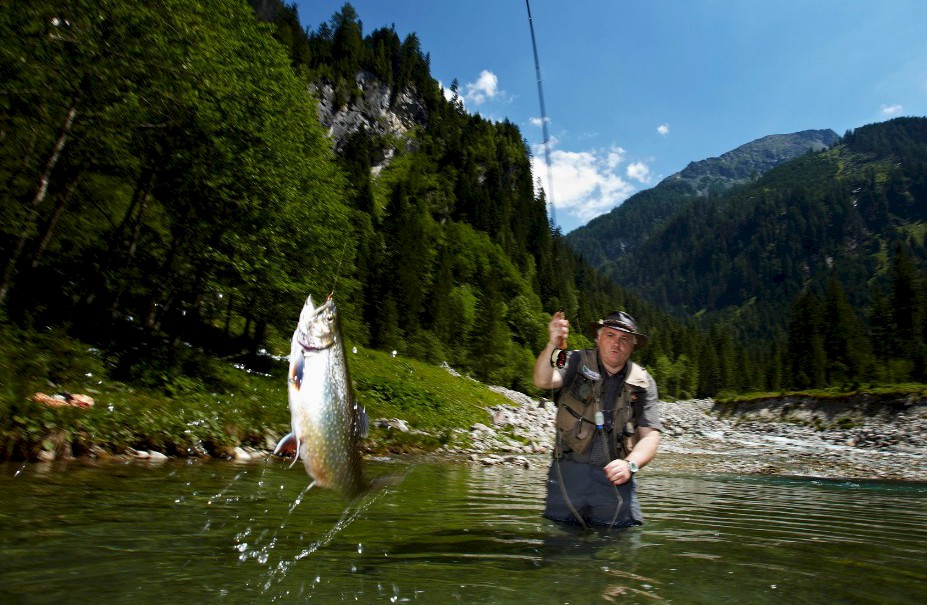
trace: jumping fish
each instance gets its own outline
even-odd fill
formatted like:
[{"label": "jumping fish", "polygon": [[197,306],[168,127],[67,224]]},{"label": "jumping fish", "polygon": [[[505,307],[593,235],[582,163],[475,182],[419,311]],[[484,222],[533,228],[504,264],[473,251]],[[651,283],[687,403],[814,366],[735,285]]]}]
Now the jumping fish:
[{"label": "jumping fish", "polygon": [[358,446],[358,439],[367,436],[368,420],[363,407],[358,404],[351,383],[336,306],[331,296],[319,307],[315,307],[310,294],[303,308],[292,339],[288,377],[288,394],[292,432],[281,440],[274,453],[279,454],[294,448],[297,456],[301,458],[314,486],[331,489],[349,498],[357,496],[367,487],[362,477],[361,456]]}]

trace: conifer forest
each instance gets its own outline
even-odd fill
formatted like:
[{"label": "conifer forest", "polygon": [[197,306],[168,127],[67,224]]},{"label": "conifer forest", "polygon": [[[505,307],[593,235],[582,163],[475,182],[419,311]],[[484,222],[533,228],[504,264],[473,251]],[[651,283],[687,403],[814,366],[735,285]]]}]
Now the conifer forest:
[{"label": "conifer forest", "polygon": [[[457,97],[448,99],[429,71],[430,57],[413,33],[402,40],[391,27],[366,32],[350,3],[315,30],[302,29],[295,8],[276,1],[164,0],[158,7],[126,0],[19,1],[6,4],[0,25],[0,322],[24,333],[62,333],[110,352],[118,376],[151,384],[184,369],[184,348],[194,347],[223,358],[249,358],[288,338],[307,294],[322,299],[334,291],[349,340],[360,345],[451,366],[481,381],[531,392],[532,361],[546,342],[549,315],[563,308],[573,325],[570,347],[590,346],[582,327],[614,309],[628,310],[651,341],[636,357],[655,375],[664,398],[709,397],[723,392],[772,391],[927,380],[927,118],[901,118],[848,131],[833,148],[799,157],[735,188],[705,195],[671,191],[659,227],[640,226],[647,234],[627,256],[591,264],[549,218],[548,204],[531,171],[531,149],[517,126],[469,114]],[[386,88],[390,110],[409,118],[405,137],[360,127],[333,141],[319,119],[319,103],[350,108],[372,81]]]}]

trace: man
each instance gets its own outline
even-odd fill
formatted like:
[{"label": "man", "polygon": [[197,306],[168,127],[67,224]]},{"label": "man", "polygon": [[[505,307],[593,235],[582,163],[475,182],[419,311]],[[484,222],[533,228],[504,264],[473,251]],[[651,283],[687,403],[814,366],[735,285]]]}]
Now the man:
[{"label": "man", "polygon": [[646,344],[648,338],[638,331],[634,318],[622,311],[613,311],[607,317],[589,325],[590,333],[595,339],[596,349],[562,351],[569,329],[569,322],[560,311],[549,322],[549,341],[537,358],[534,368],[534,384],[541,388],[553,390],[557,408],[555,453],[548,475],[547,504],[543,515],[551,519],[587,525],[629,526],[642,524],[643,520],[635,490],[635,474],[655,457],[660,437],[660,406],[655,382],[648,372],[630,360],[631,353]]}]

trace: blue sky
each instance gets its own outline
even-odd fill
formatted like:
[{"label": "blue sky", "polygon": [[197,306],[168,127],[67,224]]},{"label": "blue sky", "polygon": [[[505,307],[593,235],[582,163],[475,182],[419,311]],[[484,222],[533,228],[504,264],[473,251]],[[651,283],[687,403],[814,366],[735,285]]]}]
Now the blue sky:
[{"label": "blue sky", "polygon": [[[849,129],[899,116],[927,116],[927,0],[532,0],[530,5],[538,48],[548,124],[553,180],[549,186],[527,9],[525,0],[356,0],[351,2],[363,23],[364,34],[393,25],[401,38],[416,32],[423,51],[430,54],[432,76],[448,88],[456,77],[468,111],[496,120],[508,119],[518,125],[535,151],[535,176],[553,192],[557,224],[567,233],[685,167],[689,162],[714,157],[765,135],[830,128],[842,135]],[[343,6],[343,1],[297,0],[301,22],[313,31]]]}]

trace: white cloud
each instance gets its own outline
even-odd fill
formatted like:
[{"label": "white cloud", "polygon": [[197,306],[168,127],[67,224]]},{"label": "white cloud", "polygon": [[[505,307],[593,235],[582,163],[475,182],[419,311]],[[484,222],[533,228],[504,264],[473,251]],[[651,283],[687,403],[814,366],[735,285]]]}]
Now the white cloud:
[{"label": "white cloud", "polygon": [[659,125],[656,130],[660,134],[664,136],[666,136],[670,131],[669,125],[666,123],[662,123],[664,124]]},{"label": "white cloud", "polygon": [[881,107],[881,114],[885,117],[890,118],[894,116],[899,115],[903,111],[903,107],[899,104],[891,105],[884,105],[884,103]]},{"label": "white cloud", "polygon": [[614,146],[606,153],[606,163],[609,170],[615,170],[624,159],[625,150],[620,147]]},{"label": "white cloud", "polygon": [[649,183],[651,179],[649,166],[642,162],[633,162],[627,166],[626,173],[628,177],[636,180],[641,183]]},{"label": "white cloud", "polygon": [[545,117],[543,120],[539,117],[533,117],[529,119],[530,126],[531,125],[538,128],[542,127],[545,121],[550,125],[550,118]]},{"label": "white cloud", "polygon": [[[613,147],[607,150],[595,150],[576,152],[551,149],[551,168],[553,179],[553,201],[558,212],[566,212],[583,222],[587,222],[617,206],[635,192],[635,187],[623,178],[617,171],[624,156],[624,150],[619,147]],[[547,167],[545,163],[543,146],[537,146],[534,151],[533,170],[535,177],[540,180],[545,190],[549,187]]]},{"label": "white cloud", "polygon": [[488,99],[492,99],[500,94],[498,87],[498,79],[496,75],[487,70],[483,70],[476,81],[466,84],[466,99],[477,105],[481,104]]}]

